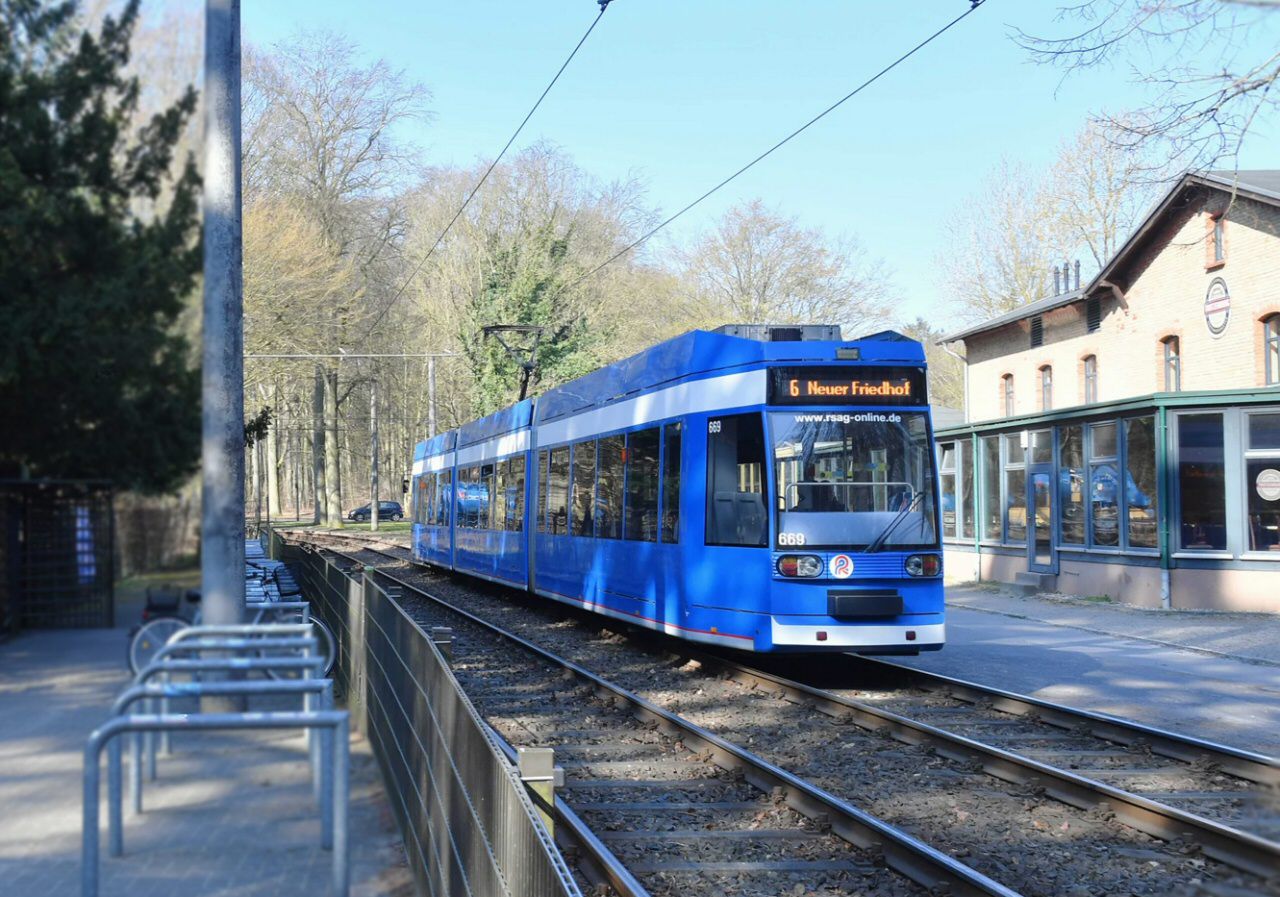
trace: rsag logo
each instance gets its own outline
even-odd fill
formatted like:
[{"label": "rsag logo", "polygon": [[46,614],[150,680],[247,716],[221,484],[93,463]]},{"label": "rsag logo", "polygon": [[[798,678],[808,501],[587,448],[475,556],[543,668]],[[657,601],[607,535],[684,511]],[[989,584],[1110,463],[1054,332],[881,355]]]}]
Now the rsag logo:
[{"label": "rsag logo", "polygon": [[846,579],[850,577],[854,571],[854,564],[852,559],[849,555],[843,554],[838,554],[831,558],[829,566],[831,574],[835,579]]}]

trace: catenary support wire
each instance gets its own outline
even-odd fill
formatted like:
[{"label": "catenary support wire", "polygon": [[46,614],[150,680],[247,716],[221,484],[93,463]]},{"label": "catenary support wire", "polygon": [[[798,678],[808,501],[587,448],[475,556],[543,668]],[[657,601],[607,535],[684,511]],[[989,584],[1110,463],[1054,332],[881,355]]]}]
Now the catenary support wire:
[{"label": "catenary support wire", "polygon": [[433,255],[456,222],[517,138],[591,34],[603,16],[611,0],[597,0],[600,10],[596,17],[552,78],[501,150],[490,164],[428,251],[408,275],[376,318],[366,334],[366,338],[373,333]]},{"label": "catenary support wire", "polygon": [[880,79],[976,11],[987,0],[970,0],[970,8],[927,37],[860,84],[848,93],[673,214],[593,268],[562,288],[561,292],[566,291],[590,278],[613,262],[645,243],[656,234],[759,163]]}]

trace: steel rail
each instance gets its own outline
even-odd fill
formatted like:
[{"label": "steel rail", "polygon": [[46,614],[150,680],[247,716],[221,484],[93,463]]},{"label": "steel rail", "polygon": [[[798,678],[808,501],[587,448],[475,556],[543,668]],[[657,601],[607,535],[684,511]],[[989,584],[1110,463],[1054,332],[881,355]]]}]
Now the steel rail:
[{"label": "steel rail", "polygon": [[[878,850],[887,866],[928,889],[947,888],[949,894],[973,897],[1021,897],[1016,892],[903,831],[859,809],[835,795],[592,672],[448,602],[418,586],[374,568],[372,572],[519,647],[538,658],[571,673],[643,722],[655,723],[667,735],[678,735],[690,750],[705,752],[716,764],[729,771],[738,770],[748,782],[768,794],[779,794],[786,805],[822,825],[829,825],[832,832],[860,849]],[[339,550],[332,552],[350,561],[360,563]]]},{"label": "steel rail", "polygon": [[[706,666],[717,668],[742,684],[766,688],[793,702],[809,706],[832,717],[847,719],[865,729],[886,732],[904,743],[929,745],[948,758],[979,763],[985,773],[1010,783],[1043,787],[1045,795],[1080,809],[1107,808],[1122,824],[1166,841],[1186,839],[1200,845],[1206,855],[1244,871],[1267,878],[1280,866],[1280,844],[1265,838],[1055,766],[974,740],[903,715],[681,644],[680,652]],[[1125,745],[1143,744],[1156,753],[1185,763],[1207,758],[1226,774],[1268,786],[1280,785],[1280,759],[1186,736],[1101,713],[1087,711],[882,660],[856,657],[856,662],[886,668],[895,676],[918,680],[926,690],[942,691],[958,699],[1016,715],[1031,715],[1051,725],[1076,732],[1083,723],[1091,736]],[[397,560],[383,549],[364,547],[367,551]],[[354,535],[338,541],[355,542],[360,538]]]},{"label": "steel rail", "polygon": [[[556,821],[554,837],[561,847],[569,847],[578,850],[578,859],[593,884],[606,884],[621,897],[650,897],[649,892],[571,807],[563,799],[557,798],[553,805],[547,805],[536,792],[530,791],[530,796],[539,807],[552,813]],[[489,733],[511,764],[517,764],[518,753],[496,729],[486,723]]]},{"label": "steel rail", "polygon": [[879,659],[856,657],[858,663],[881,668],[899,677],[916,680],[925,690],[939,691],[966,702],[985,705],[1011,715],[1034,716],[1039,720],[1059,728],[1076,730],[1083,724],[1089,727],[1090,734],[1102,739],[1126,745],[1144,745],[1156,754],[1184,762],[1195,762],[1208,757],[1222,772],[1250,781],[1274,787],[1280,786],[1280,759],[1169,731],[1102,713],[1073,707]]},{"label": "steel rail", "polygon": [[1080,809],[1105,808],[1113,812],[1117,820],[1137,830],[1169,842],[1183,837],[1200,845],[1205,854],[1234,867],[1265,878],[1280,868],[1280,844],[1235,828],[1089,778],[898,714],[716,655],[683,648],[681,654],[713,669],[718,669],[743,685],[765,688],[783,698],[839,719],[846,719],[868,730],[888,733],[903,743],[933,747],[942,757],[979,763],[984,772],[1010,783],[1043,787],[1045,795]]}]

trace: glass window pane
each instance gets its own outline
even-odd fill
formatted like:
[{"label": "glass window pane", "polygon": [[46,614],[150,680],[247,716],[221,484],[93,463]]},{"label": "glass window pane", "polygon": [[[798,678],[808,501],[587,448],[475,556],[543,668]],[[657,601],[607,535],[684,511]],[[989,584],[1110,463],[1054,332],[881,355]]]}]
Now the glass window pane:
[{"label": "glass window pane", "polygon": [[568,446],[553,449],[550,454],[550,464],[548,496],[548,522],[549,532],[553,534],[566,534],[568,530],[568,490],[570,455]]},{"label": "glass window pane", "polygon": [[959,442],[960,477],[961,483],[959,488],[960,498],[961,538],[972,539],[974,535],[975,516],[974,499],[974,491],[975,471],[973,463],[973,447],[970,438]]},{"label": "glass window pane", "polygon": [[1005,461],[1006,465],[1022,464],[1025,459],[1025,451],[1022,445],[1022,438],[1021,434],[1010,434],[1005,436],[1006,456]]},{"label": "glass window pane", "polygon": [[1029,434],[1031,461],[1035,463],[1052,463],[1052,430],[1039,430]]},{"label": "glass window pane", "polygon": [[947,472],[940,475],[942,526],[944,538],[957,538],[957,510],[956,473]]},{"label": "glass window pane", "polygon": [[982,437],[983,517],[982,539],[999,542],[1002,534],[1002,515],[1000,499],[1000,478],[999,437]]},{"label": "glass window pane", "polygon": [[500,494],[498,472],[505,464],[488,464],[481,467],[481,477],[484,502],[484,507],[481,522],[482,528],[500,530],[503,526],[503,519],[502,510],[497,498]]},{"label": "glass window pane", "polygon": [[1026,500],[1026,471],[1020,468],[1005,470],[1006,519],[1007,533],[1006,542],[1017,544],[1025,544],[1027,511]]},{"label": "glass window pane", "polygon": [[1249,551],[1259,551],[1280,552],[1280,458],[1248,460],[1246,467],[1246,484],[1248,492]]},{"label": "glass window pane", "polygon": [[536,512],[537,514],[536,531],[540,533],[547,532],[548,469],[549,461],[549,451],[541,450],[538,455],[538,491]]},{"label": "glass window pane", "polygon": [[581,536],[592,536],[595,516],[596,442],[592,440],[576,444],[573,450],[572,466],[571,534]]},{"label": "glass window pane", "polygon": [[1079,426],[1068,426],[1059,428],[1059,494],[1061,521],[1061,540],[1062,544],[1081,545],[1085,544],[1085,526],[1084,483],[1085,479],[1083,441],[1083,429]]},{"label": "glass window pane", "polygon": [[523,529],[525,485],[525,471],[526,463],[524,455],[520,455],[510,459],[510,469],[507,482],[508,490],[505,503],[507,519],[507,530],[520,533]]},{"label": "glass window pane", "polygon": [[682,424],[678,422],[666,425],[664,429],[664,454],[662,484],[662,541],[666,543],[678,543],[679,525],[679,514]]},{"label": "glass window pane", "polygon": [[658,508],[660,431],[657,427],[630,433],[627,438],[626,475],[626,501],[624,539],[642,541],[657,541],[658,527]]},{"label": "glass window pane", "polygon": [[1222,414],[1189,414],[1178,418],[1178,466],[1180,531],[1179,546],[1187,550],[1226,549],[1225,490],[1225,476]]},{"label": "glass window pane", "polygon": [[1119,543],[1119,474],[1115,462],[1091,464],[1090,472],[1092,541],[1094,545],[1105,547],[1117,547]]},{"label": "glass window pane", "polygon": [[1127,508],[1128,543],[1130,547],[1158,548],[1158,533],[1156,455],[1154,417],[1143,417],[1125,420],[1126,457],[1128,472],[1125,493]]},{"label": "glass window pane", "polygon": [[1280,413],[1249,414],[1249,448],[1254,450],[1263,449],[1280,449]]},{"label": "glass window pane", "polygon": [[445,471],[440,474],[440,494],[437,506],[437,522],[441,525],[450,526],[453,501],[452,471]]},{"label": "glass window pane", "polygon": [[622,435],[617,435],[599,439],[598,476],[595,511],[596,515],[596,538],[621,538],[623,496],[623,466],[625,439]]},{"label": "glass window pane", "polygon": [[709,419],[708,424],[708,450],[707,527],[705,536],[707,544],[762,546],[767,544],[767,525],[763,494],[764,444],[762,415],[746,414]]},{"label": "glass window pane", "polygon": [[494,464],[489,464],[489,530],[507,530],[507,508],[502,502],[507,493],[507,461],[500,461]]},{"label": "glass window pane", "polygon": [[1097,424],[1091,426],[1092,437],[1091,459],[1111,458],[1117,456],[1117,443],[1116,424],[1112,422]]},{"label": "glass window pane", "polygon": [[939,443],[939,460],[940,470],[944,471],[949,470],[954,470],[956,465],[956,452],[955,443],[951,442]]}]

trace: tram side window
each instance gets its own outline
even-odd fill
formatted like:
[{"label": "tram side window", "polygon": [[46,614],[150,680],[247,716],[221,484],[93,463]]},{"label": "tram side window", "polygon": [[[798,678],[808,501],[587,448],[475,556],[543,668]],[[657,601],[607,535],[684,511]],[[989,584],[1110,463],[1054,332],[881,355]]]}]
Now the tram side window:
[{"label": "tram side window", "polygon": [[598,479],[595,510],[596,516],[596,538],[621,538],[622,521],[625,443],[623,435],[617,435],[599,439],[598,462]]},{"label": "tram side window", "polygon": [[524,455],[509,458],[509,469],[507,483],[508,492],[504,502],[506,513],[506,530],[519,533],[523,530],[525,497],[525,481],[526,461]]},{"label": "tram side window", "polygon": [[551,450],[550,457],[550,471],[548,479],[548,520],[549,532],[553,534],[566,534],[568,530],[567,524],[568,509],[567,505],[570,455],[569,446]]},{"label": "tram side window", "polygon": [[540,533],[547,532],[548,477],[549,452],[543,449],[538,455],[538,477],[537,516],[536,531]]},{"label": "tram side window", "polygon": [[661,540],[665,543],[678,543],[681,446],[682,424],[677,422],[667,425],[664,429],[664,446],[662,488],[662,527]]},{"label": "tram side window", "polygon": [[490,530],[501,531],[505,530],[505,504],[507,464],[505,460],[497,462],[490,466],[492,471],[489,481],[491,488],[489,492],[489,512],[487,526]]},{"label": "tram side window", "polygon": [[624,540],[657,542],[658,526],[658,500],[660,431],[657,427],[629,433],[627,440],[626,467],[626,511],[624,531]]},{"label": "tram side window", "polygon": [[767,519],[765,511],[763,490],[765,451],[762,416],[758,413],[710,418],[708,422],[708,489],[706,543],[712,545],[763,546],[767,545]]},{"label": "tram side window", "polygon": [[575,444],[573,448],[571,512],[570,533],[579,536],[592,537],[595,513],[596,442],[592,440]]},{"label": "tram side window", "polygon": [[440,474],[440,493],[437,514],[439,524],[445,526],[450,524],[454,492],[452,486],[452,472],[447,470]]}]

